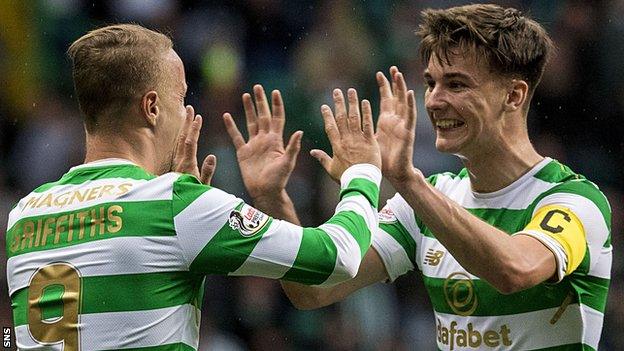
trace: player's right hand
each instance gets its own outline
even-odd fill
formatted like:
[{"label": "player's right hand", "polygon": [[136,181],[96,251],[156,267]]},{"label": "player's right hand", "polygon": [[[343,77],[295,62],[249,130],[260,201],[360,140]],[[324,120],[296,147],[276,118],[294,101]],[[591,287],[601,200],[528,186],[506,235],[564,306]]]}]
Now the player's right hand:
[{"label": "player's right hand", "polygon": [[334,89],[333,94],[335,109],[335,115],[329,106],[325,105],[321,106],[321,113],[324,119],[325,131],[329,139],[333,153],[333,158],[321,150],[311,150],[311,155],[317,159],[334,180],[339,181],[342,174],[346,169],[355,164],[364,163],[373,164],[381,169],[381,157],[379,147],[374,134],[371,105],[367,99],[361,102],[362,111],[361,115],[357,92],[352,87],[348,92],[348,108],[341,89]]}]

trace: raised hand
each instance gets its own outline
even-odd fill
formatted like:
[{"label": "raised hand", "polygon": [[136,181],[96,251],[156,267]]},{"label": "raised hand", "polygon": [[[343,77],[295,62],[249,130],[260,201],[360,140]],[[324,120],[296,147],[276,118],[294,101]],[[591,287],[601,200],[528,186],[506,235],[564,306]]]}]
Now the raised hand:
[{"label": "raised hand", "polygon": [[348,89],[348,98],[349,102],[348,111],[342,91],[336,88],[333,93],[336,114],[334,114],[329,106],[325,105],[321,106],[321,113],[324,119],[325,131],[330,141],[333,153],[333,158],[321,150],[312,150],[311,155],[317,159],[334,180],[338,181],[345,170],[352,165],[360,163],[369,163],[381,168],[381,158],[378,144],[374,136],[374,132],[371,107],[369,100],[363,100],[361,105],[362,109],[361,117],[357,93],[355,89]]},{"label": "raised hand", "polygon": [[250,94],[245,93],[242,97],[249,135],[249,139],[246,143],[229,112],[223,115],[226,128],[236,149],[237,157],[245,186],[250,196],[254,199],[267,195],[278,194],[285,189],[288,179],[296,164],[296,158],[299,152],[303,132],[297,131],[291,136],[286,148],[283,142],[283,132],[285,121],[285,115],[284,106],[280,92],[276,89],[271,93],[273,113],[271,111],[263,87],[256,84],[253,89],[255,101],[255,107]]},{"label": "raised hand", "polygon": [[376,139],[380,146],[382,161],[382,174],[395,185],[406,180],[414,172],[413,161],[413,150],[415,138],[415,130],[417,117],[415,99],[413,90],[408,91],[403,74],[393,65],[390,69],[392,85],[382,72],[377,72],[376,77],[380,94],[380,113],[377,125]]},{"label": "raised hand", "polygon": [[172,165],[172,171],[182,173],[190,174],[195,176],[204,184],[209,185],[216,168],[216,157],[212,154],[207,156],[202,163],[201,171],[199,170],[197,160],[197,145],[203,121],[201,115],[195,115],[193,107],[189,104],[186,108],[186,117],[178,137],[178,141],[174,155]]}]

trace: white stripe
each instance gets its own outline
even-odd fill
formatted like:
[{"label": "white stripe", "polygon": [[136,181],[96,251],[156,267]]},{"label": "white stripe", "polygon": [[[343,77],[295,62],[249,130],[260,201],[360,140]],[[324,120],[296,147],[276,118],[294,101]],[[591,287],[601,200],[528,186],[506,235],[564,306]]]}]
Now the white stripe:
[{"label": "white stripe", "polygon": [[89,276],[143,273],[173,271],[185,270],[187,266],[182,256],[175,237],[151,237],[120,237],[95,241],[77,245],[24,254],[9,258],[7,265],[8,282],[10,295],[16,291],[28,285],[32,275],[39,268],[54,262],[69,262],[79,270],[82,276]]},{"label": "white stripe", "polygon": [[[585,342],[596,350],[602,328],[603,316],[600,312],[589,309],[585,306],[581,307],[577,304],[569,305],[555,324],[550,324],[551,320],[559,308],[553,308],[537,311],[511,315],[491,316],[471,316],[467,317],[435,312],[437,326],[436,333],[446,328],[448,332],[448,343],[443,343],[438,338],[438,347],[443,350],[451,350],[450,340],[453,340],[453,350],[474,350],[475,347],[463,347],[457,345],[457,330],[461,329],[467,332],[469,323],[473,332],[473,341],[478,340],[474,331],[478,331],[481,337],[481,342],[476,348],[480,350],[527,350],[551,347],[568,344]],[[497,334],[498,346],[488,346],[483,341],[483,336],[487,330]],[[504,324],[509,331],[508,339],[512,342],[510,346],[503,346],[502,328]],[[450,331],[452,322],[458,323],[454,326],[453,338]]]},{"label": "white stripe", "polygon": [[611,272],[613,256],[612,253],[613,248],[614,247],[610,246],[606,248],[602,248],[598,261],[594,266],[589,269],[588,275],[597,277],[605,279],[611,279]]},{"label": "white stripe", "polygon": [[393,212],[397,219],[403,226],[413,238],[417,246],[418,247],[423,236],[420,231],[420,229],[417,225],[415,215],[413,209],[409,205],[398,192],[395,196],[388,200],[386,205]]},{"label": "white stripe", "polygon": [[[456,259],[451,254],[437,239],[423,236],[421,243],[417,250],[420,254],[418,263],[423,275],[432,278],[440,278],[445,279],[454,273],[462,273],[473,280],[479,280],[480,278],[470,273],[460,265]],[[438,264],[434,266],[424,262],[428,252],[434,252],[436,251],[442,251],[443,255]]]},{"label": "white stripe", "polygon": [[584,326],[585,326],[582,340],[586,344],[592,347],[597,351],[599,343],[604,320],[604,316],[601,312],[594,309],[586,305],[582,304],[581,307],[581,312]]},{"label": "white stripe", "polygon": [[[199,326],[200,310],[189,304],[179,306],[152,310],[120,312],[109,312],[80,315],[80,344],[82,350],[101,350],[145,347],[182,342],[197,349],[199,338]],[[18,348],[26,350],[62,350],[60,345],[51,348],[42,347],[30,335],[27,324],[15,328]]]},{"label": "white stripe", "polygon": [[[151,180],[140,180],[125,178],[108,178],[89,181],[76,185],[60,185],[41,193],[32,193],[21,200],[18,205],[11,211],[7,225],[9,229],[20,219],[26,217],[44,215],[50,215],[61,212],[72,211],[91,206],[113,201],[142,201],[165,200],[171,200],[172,194],[172,184],[180,175],[172,172]],[[35,197],[42,199],[49,194],[53,196],[58,196],[78,190],[84,190],[97,187],[101,187],[105,185],[112,185],[116,187],[124,183],[131,184],[130,191],[120,196],[114,194],[106,195],[96,199],[87,201],[80,202],[76,201],[71,204],[60,206],[54,205],[50,207],[46,206],[34,208],[29,207],[25,208],[26,204],[30,198]],[[115,187],[114,191],[118,191]]]},{"label": "white stripe", "polygon": [[336,207],[335,214],[339,212],[346,211],[352,211],[361,216],[364,220],[366,224],[369,228],[374,228],[377,224],[377,214],[376,209],[372,207],[368,200],[362,195],[356,195],[344,198]]},{"label": "white stripe", "polygon": [[321,286],[330,286],[353,278],[357,273],[362,259],[359,245],[351,233],[341,226],[333,224],[323,224],[318,228],[326,232],[333,242],[337,250],[335,267],[332,273],[325,282],[319,285]]},{"label": "white stripe", "polygon": [[303,228],[287,222],[274,219],[270,228],[266,231],[244,263],[235,271],[230,274],[236,276],[246,276],[251,275],[277,279],[282,277],[292,266],[297,256],[301,243],[303,235]]},{"label": "white stripe", "polygon": [[371,164],[355,164],[346,169],[341,176],[341,189],[346,188],[352,180],[358,178],[362,178],[370,181],[377,185],[378,189],[381,182],[382,177],[381,170],[377,167]]},{"label": "white stripe", "polygon": [[414,266],[411,262],[405,250],[392,236],[378,227],[373,233],[372,242],[371,246],[377,251],[383,262],[389,277],[389,282],[393,281],[398,277],[414,269]]},{"label": "white stripe", "polygon": [[486,193],[478,193],[472,191],[470,177],[461,178],[457,176],[453,177],[449,174],[439,174],[436,179],[435,187],[452,200],[456,202],[464,208],[509,209],[525,209],[542,193],[559,184],[542,181],[533,176],[553,160],[549,158],[545,158],[526,173],[509,185],[504,188],[494,192]]},{"label": "white stripe", "polygon": [[190,264],[197,256],[206,245],[216,234],[222,227],[228,223],[230,213],[242,200],[236,197],[216,188],[212,188],[201,195],[177,215],[174,218],[174,223],[178,239],[186,258]]},{"label": "white stripe", "polygon": [[[593,269],[599,261],[603,264],[608,265],[610,271],[610,262],[604,261],[599,260],[603,246],[609,234],[609,230],[602,214],[597,206],[590,200],[584,196],[568,193],[556,193],[541,199],[536,206],[532,216],[542,207],[550,205],[559,205],[570,209],[580,220],[584,228],[590,256],[590,269]],[[604,267],[600,270],[604,272],[608,269]]]}]

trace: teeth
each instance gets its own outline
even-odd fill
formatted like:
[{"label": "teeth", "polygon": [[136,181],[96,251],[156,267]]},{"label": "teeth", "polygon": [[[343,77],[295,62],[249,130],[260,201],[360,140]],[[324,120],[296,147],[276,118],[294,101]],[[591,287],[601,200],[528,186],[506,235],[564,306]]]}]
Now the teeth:
[{"label": "teeth", "polygon": [[435,125],[436,123],[436,127],[443,129],[447,129],[454,128],[458,127],[463,124],[463,122],[458,120],[450,119],[439,119],[441,120],[436,120]]}]

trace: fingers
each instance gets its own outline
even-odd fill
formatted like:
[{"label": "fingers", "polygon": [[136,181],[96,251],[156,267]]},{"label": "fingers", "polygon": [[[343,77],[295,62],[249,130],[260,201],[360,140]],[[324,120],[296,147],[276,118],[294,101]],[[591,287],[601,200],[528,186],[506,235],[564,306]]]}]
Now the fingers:
[{"label": "fingers", "polygon": [[271,130],[281,135],[283,132],[285,121],[285,111],[283,101],[279,90],[273,90],[271,95],[272,97],[272,104],[273,118],[271,118]]},{"label": "fingers", "polygon": [[377,72],[376,77],[377,82],[379,87],[380,99],[380,110],[382,113],[387,112],[392,112],[394,109],[393,98],[393,94],[390,83],[382,72]]},{"label": "fingers", "polygon": [[367,138],[374,138],[374,131],[371,105],[369,101],[365,99],[366,100],[362,100],[362,130]]},{"label": "fingers", "polygon": [[186,105],[186,114],[185,119],[179,133],[178,137],[178,141],[176,147],[176,153],[180,154],[180,155],[184,154],[185,148],[185,144],[187,136],[193,122],[194,116],[194,108],[190,105]]},{"label": "fingers", "polygon": [[348,117],[347,121],[348,129],[353,132],[361,132],[361,123],[358,98],[356,89],[350,88],[347,95],[349,104],[348,109]]},{"label": "fingers", "polygon": [[245,145],[245,141],[237,127],[230,113],[225,113],[223,116],[226,129],[234,145],[236,150]]},{"label": "fingers", "polygon": [[325,131],[331,144],[333,145],[340,140],[340,133],[337,126],[334,116],[330,107],[326,105],[321,105],[321,112],[324,122]]},{"label": "fingers", "polygon": [[390,78],[392,82],[392,90],[395,96],[396,96],[396,92],[397,86],[396,82],[394,78],[396,74],[397,73],[399,72],[398,68],[395,66],[391,66],[389,72],[390,70]]},{"label": "fingers", "polygon": [[407,87],[402,73],[397,71],[393,77],[393,83],[396,87],[394,91],[394,94],[396,98],[396,114],[404,118],[406,117],[407,109]]},{"label": "fingers", "polygon": [[197,148],[199,136],[202,125],[203,120],[200,114],[196,116],[191,125],[185,140],[185,147],[183,153],[184,157],[188,160],[193,160],[193,164],[196,164],[197,152]]},{"label": "fingers", "polygon": [[310,151],[310,155],[317,159],[321,164],[326,171],[331,174],[330,172],[332,159],[328,154],[321,150],[315,149],[314,149]]},{"label": "fingers", "polygon": [[285,152],[289,160],[289,162],[293,162],[292,166],[294,167],[294,163],[296,160],[296,159],[301,147],[301,143],[303,132],[301,131],[297,131],[291,136],[289,141],[286,147]]},{"label": "fingers", "polygon": [[255,136],[258,131],[257,117],[251,95],[248,92],[242,95],[243,106],[245,113],[248,132],[250,137]]},{"label": "fingers", "polygon": [[409,90],[407,96],[407,103],[408,107],[406,123],[406,127],[410,130],[414,131],[416,126],[417,118],[417,112],[415,99],[414,92],[413,90]]},{"label": "fingers", "polygon": [[215,155],[209,154],[204,160],[202,164],[200,175],[200,181],[206,185],[210,185],[213,176],[216,170],[217,160]]},{"label": "fingers", "polygon": [[258,131],[268,132],[270,128],[271,118],[271,114],[266,95],[262,86],[257,83],[253,88],[254,95],[256,106],[257,111],[257,115]]},{"label": "fingers", "polygon": [[339,131],[340,135],[345,135],[348,131],[347,112],[346,103],[342,91],[339,89],[334,89],[333,94],[334,103],[335,107],[335,122]]}]

